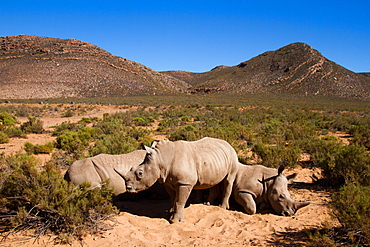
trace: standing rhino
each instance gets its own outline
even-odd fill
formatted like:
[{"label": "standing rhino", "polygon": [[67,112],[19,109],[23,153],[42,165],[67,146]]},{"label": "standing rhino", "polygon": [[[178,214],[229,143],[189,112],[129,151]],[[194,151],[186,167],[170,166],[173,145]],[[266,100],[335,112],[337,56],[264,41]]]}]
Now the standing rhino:
[{"label": "standing rhino", "polygon": [[134,193],[147,189],[154,184],[157,180],[164,184],[172,200],[172,204],[170,222],[183,222],[183,209],[192,189],[206,189],[218,184],[223,181],[225,190],[223,195],[221,207],[227,209],[229,206],[229,198],[232,192],[232,186],[237,172],[238,162],[237,154],[230,144],[223,140],[206,137],[200,140],[191,142],[183,141],[168,141],[154,142],[151,148],[145,147],[147,153],[145,159],[141,165],[130,170],[125,177],[127,191]]},{"label": "standing rhino", "polygon": [[297,175],[297,173],[285,177],[282,173],[285,167],[281,165],[278,169],[270,168],[260,165],[249,166],[240,164],[233,188],[233,193],[236,201],[244,207],[245,211],[249,214],[254,214],[257,210],[257,206],[267,205],[272,207],[272,208],[277,214],[285,216],[291,216],[295,214],[297,210],[310,204],[309,202],[296,202],[290,195],[287,188],[288,182],[289,180],[293,180]]},{"label": "standing rhino", "polygon": [[[124,179],[120,175],[128,172],[132,166],[137,166],[141,163],[144,158],[146,154],[145,150],[137,150],[130,153],[118,155],[100,154],[96,156],[76,161],[70,166],[65,175],[65,179],[77,185],[78,185],[85,181],[90,182],[92,187],[100,186],[101,182],[109,179],[109,185],[113,188],[115,196],[126,192],[126,188]],[[119,172],[120,174],[116,173]]]}]

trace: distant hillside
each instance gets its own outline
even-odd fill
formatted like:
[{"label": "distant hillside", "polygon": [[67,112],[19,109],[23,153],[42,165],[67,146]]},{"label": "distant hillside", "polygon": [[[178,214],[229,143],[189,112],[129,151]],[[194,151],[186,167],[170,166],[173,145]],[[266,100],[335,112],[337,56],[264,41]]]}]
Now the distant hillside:
[{"label": "distant hillside", "polygon": [[296,93],[306,95],[327,95],[339,97],[353,98],[370,99],[370,78],[367,73],[358,74],[348,70],[329,60],[324,57],[317,51],[313,49],[308,45],[303,43],[294,43],[274,51],[269,51],[233,67],[219,66],[208,72],[202,73],[193,73],[178,71],[168,71],[162,73],[173,76],[193,86],[188,90],[192,93],[217,93],[236,94],[268,92],[287,93]]},{"label": "distant hillside", "polygon": [[364,75],[370,77],[370,73],[360,73],[358,74]]},{"label": "distant hillside", "polygon": [[139,63],[115,56],[94,45],[73,39],[61,39],[22,35],[18,36],[0,37],[0,99],[27,98],[93,97],[99,96],[152,95],[201,94],[242,94],[267,92],[276,93],[292,93],[304,95],[324,95],[349,98],[370,99],[370,78],[369,73],[354,73],[323,57],[320,53],[304,43],[294,43],[277,50],[267,52],[235,66],[219,66],[206,73],[195,73],[180,71],[157,72]]},{"label": "distant hillside", "polygon": [[73,39],[60,39],[21,35],[20,36],[0,37],[0,98],[6,99],[15,98],[45,98],[68,97],[88,97],[101,96],[171,94],[176,94],[186,89],[188,85],[176,79],[154,71],[136,62],[115,56],[100,48],[91,44]]}]

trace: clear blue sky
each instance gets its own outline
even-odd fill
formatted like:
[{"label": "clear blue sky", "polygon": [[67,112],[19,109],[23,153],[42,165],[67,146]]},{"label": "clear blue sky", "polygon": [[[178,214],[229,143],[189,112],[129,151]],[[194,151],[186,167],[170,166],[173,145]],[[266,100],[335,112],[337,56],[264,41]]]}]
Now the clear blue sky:
[{"label": "clear blue sky", "polygon": [[187,0],[173,0],[169,1],[159,0],[148,1],[132,0],[113,1],[83,0],[61,0],[57,1],[41,0],[26,1],[8,0],[0,3],[0,36],[10,36],[23,34],[59,38],[73,38],[94,44],[115,55],[138,62],[157,71],[172,70],[182,70],[194,72],[208,71],[218,65],[234,66],[266,51],[274,50],[294,42],[304,42],[316,49],[329,59],[355,72],[370,72],[370,0],[358,0],[347,1],[339,0],[301,1],[271,0],[237,1],[231,0],[219,1]]}]

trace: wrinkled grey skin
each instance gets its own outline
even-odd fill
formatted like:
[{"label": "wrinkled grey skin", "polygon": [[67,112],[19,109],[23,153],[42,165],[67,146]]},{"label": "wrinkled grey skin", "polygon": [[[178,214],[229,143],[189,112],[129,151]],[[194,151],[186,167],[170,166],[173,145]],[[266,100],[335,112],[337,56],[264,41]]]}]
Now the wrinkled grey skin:
[{"label": "wrinkled grey skin", "polygon": [[122,194],[126,192],[126,186],[124,180],[120,174],[125,174],[130,170],[132,166],[137,166],[141,163],[144,158],[146,154],[146,150],[137,150],[130,153],[118,155],[100,154],[96,156],[76,161],[71,165],[65,175],[65,179],[77,185],[78,185],[85,181],[90,182],[92,187],[100,186],[100,183],[109,179],[109,184],[114,190],[114,194],[117,195]]},{"label": "wrinkled grey skin", "polygon": [[289,180],[293,180],[297,175],[296,173],[285,177],[282,173],[285,167],[281,166],[278,169],[270,168],[260,165],[249,166],[240,164],[239,166],[239,170],[236,177],[233,189],[233,193],[236,201],[243,206],[245,210],[248,214],[252,214],[256,213],[258,205],[270,205],[277,215],[288,216],[295,215],[298,209],[299,209],[310,204],[309,202],[295,202],[288,191],[287,185]]},{"label": "wrinkled grey skin", "polygon": [[236,175],[238,163],[237,154],[230,144],[223,140],[206,137],[200,140],[192,142],[182,141],[163,141],[153,144],[151,148],[145,147],[147,151],[146,157],[142,164],[129,171],[125,176],[127,192],[135,193],[147,189],[157,181],[164,183],[167,190],[172,200],[172,204],[170,222],[183,222],[183,213],[184,207],[192,189],[206,189],[223,182],[225,190],[222,199],[221,207],[226,209],[229,208],[229,200],[232,190],[232,185]]}]

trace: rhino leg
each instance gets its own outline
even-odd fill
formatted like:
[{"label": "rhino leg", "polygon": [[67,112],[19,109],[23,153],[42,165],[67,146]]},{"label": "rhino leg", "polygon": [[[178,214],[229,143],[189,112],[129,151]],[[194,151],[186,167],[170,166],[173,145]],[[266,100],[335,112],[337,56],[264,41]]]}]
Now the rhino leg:
[{"label": "rhino leg", "polygon": [[236,201],[241,205],[248,214],[255,214],[256,212],[256,204],[254,200],[252,195],[248,193],[242,192],[238,192],[235,196]]},{"label": "rhino leg", "polygon": [[171,207],[169,211],[170,215],[171,214],[174,212],[174,208],[176,196],[176,194],[175,190],[174,190],[169,186],[165,184],[165,188],[170,197],[171,203]]},{"label": "rhino leg", "polygon": [[217,185],[209,189],[209,194],[207,198],[207,202],[204,204],[209,205],[215,204],[216,200],[222,193],[222,187],[221,185]]},{"label": "rhino leg", "polygon": [[173,206],[174,211],[173,215],[170,218],[170,222],[173,223],[180,222],[184,222],[183,215],[184,208],[187,201],[192,190],[193,186],[189,185],[178,185],[176,189],[176,198],[174,204],[174,208]]},{"label": "rhino leg", "polygon": [[229,209],[229,199],[232,192],[232,189],[236,174],[236,171],[235,174],[229,174],[224,181],[224,195],[222,199],[222,202],[221,207],[225,209]]}]

